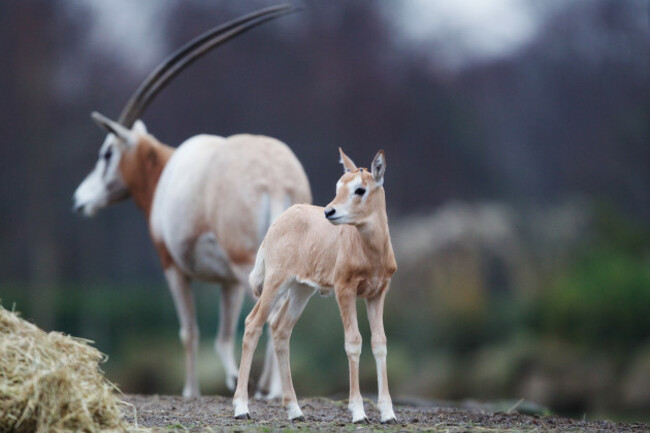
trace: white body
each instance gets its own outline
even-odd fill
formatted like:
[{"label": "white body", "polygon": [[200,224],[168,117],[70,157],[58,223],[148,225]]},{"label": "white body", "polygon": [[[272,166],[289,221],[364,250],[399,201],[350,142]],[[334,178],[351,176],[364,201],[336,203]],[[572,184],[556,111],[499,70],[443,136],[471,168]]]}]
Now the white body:
[{"label": "white body", "polygon": [[[268,137],[247,135],[238,135],[226,138],[208,135],[200,135],[187,140],[178,147],[163,170],[154,196],[150,219],[151,232],[154,242],[163,242],[177,266],[188,276],[206,281],[222,282],[236,280],[236,274],[247,274],[253,264],[256,251],[272,221],[292,204],[310,201],[307,179],[298,160],[284,143]],[[287,170],[295,174],[291,180],[283,176]]]},{"label": "white body", "polygon": [[[285,144],[271,137],[243,134],[227,137],[200,135],[188,139],[175,150],[157,141],[139,120],[130,130],[97,114],[93,117],[110,132],[102,146],[97,164],[75,193],[75,209],[89,216],[94,215],[99,209],[130,196],[143,211],[149,220],[150,231],[172,294],[181,326],[180,337],[185,347],[186,369],[183,395],[188,397],[200,395],[196,371],[196,357],[199,333],[190,282],[194,279],[217,283],[221,285],[220,322],[215,347],[223,363],[228,389],[234,389],[237,375],[237,365],[234,355],[234,336],[244,294],[248,286],[247,276],[254,264],[256,252],[270,224],[291,204],[311,202],[311,194],[307,178],[297,158]],[[280,395],[280,386],[276,360],[270,343],[259,387],[261,397],[272,398]]]}]

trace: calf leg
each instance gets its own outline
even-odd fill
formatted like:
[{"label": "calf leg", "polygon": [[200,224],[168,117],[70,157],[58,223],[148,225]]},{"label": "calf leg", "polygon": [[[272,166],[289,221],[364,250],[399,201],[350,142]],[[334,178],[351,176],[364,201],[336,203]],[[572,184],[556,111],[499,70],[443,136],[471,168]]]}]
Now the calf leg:
[{"label": "calf leg", "polygon": [[345,349],[348,356],[349,364],[350,387],[349,406],[353,423],[367,422],[359,386],[359,360],[361,351],[362,339],[358,327],[356,304],[356,290],[347,290],[343,289],[336,292],[336,298],[339,306],[344,328],[345,336]]},{"label": "calf leg", "polygon": [[314,289],[304,286],[295,283],[288,291],[288,300],[284,302],[277,313],[270,322],[277,359],[281,377],[283,404],[286,409],[289,420],[303,420],[304,416],[298,404],[292,381],[290,367],[290,346],[289,342],[292,330],[303,311],[308,301],[314,293]]},{"label": "calf leg", "polygon": [[172,265],[165,270],[165,275],[172,294],[177,313],[180,323],[180,338],[185,350],[185,384],[183,390],[183,396],[187,398],[192,397],[200,396],[198,381],[196,374],[196,356],[198,349],[198,342],[199,334],[195,310],[194,302],[188,277],[181,272],[177,267]]},{"label": "calf leg", "polygon": [[264,289],[261,296],[246,319],[244,336],[242,346],[242,355],[236,389],[233,400],[233,405],[236,418],[250,418],[248,407],[248,384],[253,355],[265,323],[278,297],[282,295],[281,280],[274,280],[267,277],[264,284]]},{"label": "calf leg", "polygon": [[[257,388],[255,395],[255,399],[264,399],[269,400],[282,397],[282,387],[279,370],[270,327],[269,328],[265,358],[262,372],[258,381]],[[274,320],[277,313],[288,300],[286,294],[279,299],[269,317],[269,323]]]},{"label": "calf leg", "polygon": [[366,300],[367,311],[371,332],[371,339],[372,351],[376,361],[377,374],[378,380],[378,405],[382,423],[395,423],[396,419],[393,410],[391,397],[388,389],[386,359],[387,352],[386,339],[383,322],[383,314],[385,291],[374,298]]}]

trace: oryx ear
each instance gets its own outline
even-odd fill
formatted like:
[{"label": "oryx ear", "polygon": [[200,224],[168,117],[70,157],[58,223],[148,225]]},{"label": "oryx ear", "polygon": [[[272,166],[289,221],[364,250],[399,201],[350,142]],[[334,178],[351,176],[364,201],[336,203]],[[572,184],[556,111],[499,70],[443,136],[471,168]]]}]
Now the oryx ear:
[{"label": "oryx ear", "polygon": [[346,155],[345,154],[341,148],[339,146],[340,158],[340,162],[344,167],[344,171],[346,172],[353,171],[357,170],[357,168],[353,161]]},{"label": "oryx ear", "polygon": [[145,124],[142,120],[138,119],[134,124],[133,131],[137,132],[141,134],[147,134],[147,129]]},{"label": "oryx ear", "polygon": [[92,112],[91,115],[92,119],[96,122],[98,126],[110,133],[112,133],[115,135],[123,142],[127,145],[130,146],[134,145],[137,141],[136,137],[132,131],[120,124],[112,120],[97,112]]},{"label": "oryx ear", "polygon": [[386,166],[384,152],[383,150],[380,150],[373,159],[371,167],[371,171],[374,178],[378,186],[383,185],[383,180]]}]

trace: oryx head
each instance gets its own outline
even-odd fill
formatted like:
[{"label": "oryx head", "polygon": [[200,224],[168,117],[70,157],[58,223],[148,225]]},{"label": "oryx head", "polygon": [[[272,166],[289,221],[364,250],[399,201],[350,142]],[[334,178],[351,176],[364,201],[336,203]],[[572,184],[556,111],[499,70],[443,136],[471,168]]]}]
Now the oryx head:
[{"label": "oryx head", "polygon": [[286,4],[262,9],[224,24],[201,35],[189,42],[167,58],[146,78],[129,100],[117,121],[113,121],[94,111],[91,116],[99,126],[108,132],[99,152],[99,157],[94,169],[79,186],[74,194],[74,210],[81,212],[87,216],[93,216],[99,209],[128,197],[130,194],[120,170],[120,163],[124,155],[137,144],[139,135],[147,133],[143,122],[137,120],[157,94],[163,89],[168,82],[188,66],[206,53],[236,36],[266,22],[295,11],[291,6]]},{"label": "oryx head", "polygon": [[88,216],[92,216],[100,209],[129,197],[130,193],[120,169],[122,157],[132,148],[136,146],[140,135],[146,134],[146,128],[143,122],[138,120],[130,130],[117,122],[109,119],[97,112],[92,112],[92,118],[100,127],[108,133],[100,149],[98,159],[94,168],[77,188],[73,196],[74,204],[74,210]]}]

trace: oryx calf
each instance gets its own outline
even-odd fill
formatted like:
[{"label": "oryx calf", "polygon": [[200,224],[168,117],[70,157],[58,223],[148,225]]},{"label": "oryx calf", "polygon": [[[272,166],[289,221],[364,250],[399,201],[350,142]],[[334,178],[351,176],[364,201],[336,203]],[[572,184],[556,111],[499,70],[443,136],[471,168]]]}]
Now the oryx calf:
[{"label": "oryx calf", "polygon": [[294,205],[282,214],[271,226],[257,254],[255,267],[250,276],[250,283],[260,298],[247,318],[237,387],[233,402],[235,417],[249,418],[247,385],[253,354],[265,322],[269,318],[280,371],[284,404],[290,420],[303,418],[292,383],[289,360],[289,340],[292,330],[309,299],[317,290],[321,292],[333,291],[339,306],[345,333],[345,349],[349,359],[350,387],[349,407],[353,422],[367,421],[360,393],[358,371],[362,340],[358,327],[356,309],[356,297],[365,297],[372,336],[372,350],[377,363],[378,386],[378,403],[383,423],[395,421],[391,398],[388,390],[386,364],[386,338],[383,325],[383,306],[391,277],[397,268],[390,240],[383,184],[385,168],[384,152],[380,151],[373,160],[371,172],[358,167],[339,149],[345,172],[338,182],[336,196],[326,208],[308,205]]}]

